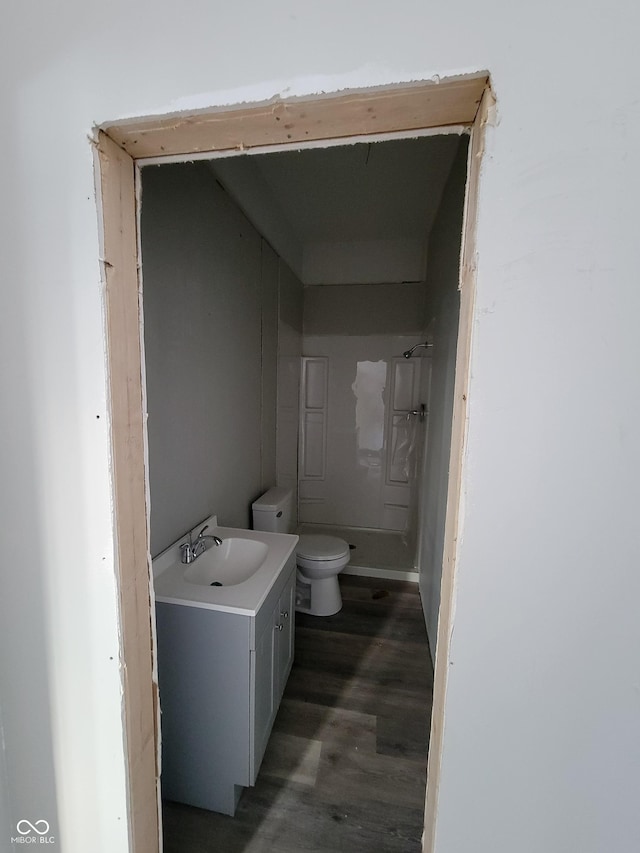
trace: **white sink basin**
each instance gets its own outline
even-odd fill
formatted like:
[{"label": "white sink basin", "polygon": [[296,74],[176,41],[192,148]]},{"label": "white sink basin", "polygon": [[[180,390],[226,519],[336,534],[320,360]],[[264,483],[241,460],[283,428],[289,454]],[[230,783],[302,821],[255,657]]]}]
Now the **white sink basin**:
[{"label": "white sink basin", "polygon": [[181,562],[181,545],[188,541],[188,533],[181,537],[153,560],[154,593],[157,602],[203,608],[254,616],[284,567],[291,559],[295,560],[294,552],[298,537],[294,535],[264,532],[235,528],[218,527],[215,515],[198,523],[191,533],[192,538],[196,538],[203,525],[208,524],[207,534],[217,535],[223,541],[221,546],[212,545],[187,566]]},{"label": "white sink basin", "polygon": [[263,563],[268,553],[268,546],[263,542],[237,537],[225,538],[220,546],[213,545],[188,566],[184,574],[184,578],[188,583],[210,586],[231,586],[243,583],[253,576]]}]

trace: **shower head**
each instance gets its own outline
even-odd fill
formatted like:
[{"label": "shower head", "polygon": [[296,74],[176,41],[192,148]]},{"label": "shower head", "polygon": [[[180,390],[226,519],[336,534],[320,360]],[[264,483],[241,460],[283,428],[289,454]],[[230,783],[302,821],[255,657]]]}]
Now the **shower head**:
[{"label": "shower head", "polygon": [[429,348],[433,346],[433,344],[426,341],[423,343],[419,343],[415,345],[407,351],[403,352],[403,356],[407,359],[411,357],[414,351],[419,348]]}]

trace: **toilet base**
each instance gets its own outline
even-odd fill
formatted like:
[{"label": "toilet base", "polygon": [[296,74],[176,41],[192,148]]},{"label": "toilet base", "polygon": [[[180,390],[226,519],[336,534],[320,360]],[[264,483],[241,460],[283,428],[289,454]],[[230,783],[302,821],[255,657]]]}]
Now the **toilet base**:
[{"label": "toilet base", "polygon": [[330,616],[339,612],[342,607],[342,601],[337,574],[325,578],[315,579],[310,579],[302,575],[299,569],[297,575],[296,598],[296,611],[318,616]]}]

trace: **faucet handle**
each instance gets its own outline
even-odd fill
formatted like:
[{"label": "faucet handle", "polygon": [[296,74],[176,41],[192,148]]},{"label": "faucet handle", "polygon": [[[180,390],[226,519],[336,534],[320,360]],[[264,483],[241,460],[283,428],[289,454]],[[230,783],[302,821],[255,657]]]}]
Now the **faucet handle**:
[{"label": "faucet handle", "polygon": [[206,529],[208,529],[209,525],[207,524],[205,524],[202,528],[198,534],[197,540],[198,539],[200,539],[203,535]]}]

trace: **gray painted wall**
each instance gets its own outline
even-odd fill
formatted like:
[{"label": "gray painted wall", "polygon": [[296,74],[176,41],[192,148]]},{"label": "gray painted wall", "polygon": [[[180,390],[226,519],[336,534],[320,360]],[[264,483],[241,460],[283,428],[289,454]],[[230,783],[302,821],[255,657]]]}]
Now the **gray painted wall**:
[{"label": "gray painted wall", "polygon": [[467,158],[468,137],[461,137],[460,146],[452,167],[429,241],[427,276],[428,299],[425,323],[432,332],[428,336],[434,345],[429,355],[432,365],[426,447],[423,462],[423,477],[421,487],[418,564],[420,576],[420,589],[431,651],[435,653],[440,593],[451,437],[459,311],[459,266]]},{"label": "gray painted wall", "polygon": [[223,525],[249,527],[251,503],[264,488],[275,483],[278,312],[287,309],[297,288],[301,300],[301,286],[293,274],[287,281],[286,295],[278,298],[279,259],[216,181],[209,168],[203,163],[146,168],[143,172],[142,243],[151,510],[151,551],[155,555],[201,519],[215,512]]},{"label": "gray painted wall", "polygon": [[304,335],[400,335],[421,334],[423,327],[423,319],[426,309],[426,296],[424,282],[402,284],[351,284],[304,287]]},{"label": "gray painted wall", "polygon": [[277,412],[275,402],[277,395],[278,367],[278,324],[279,302],[279,257],[267,242],[262,240],[261,274],[262,324],[261,333],[262,365],[261,400],[262,422],[261,491],[265,490],[276,482]]},{"label": "gray painted wall", "polygon": [[291,488],[295,496],[294,507],[297,507],[298,439],[299,421],[299,397],[302,343],[303,311],[303,289],[298,278],[285,262],[280,259],[278,270],[279,291],[278,308],[278,357],[277,380],[277,423],[276,480],[278,485]]},{"label": "gray painted wall", "polygon": [[302,274],[303,255],[302,244],[296,230],[291,221],[290,212],[279,205],[258,165],[259,157],[225,157],[209,162],[209,167],[236,202],[242,211],[248,215],[254,225],[280,256],[286,258],[289,265],[300,278]]}]

